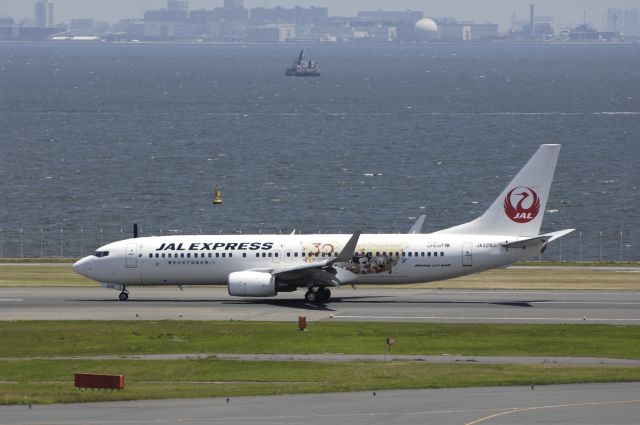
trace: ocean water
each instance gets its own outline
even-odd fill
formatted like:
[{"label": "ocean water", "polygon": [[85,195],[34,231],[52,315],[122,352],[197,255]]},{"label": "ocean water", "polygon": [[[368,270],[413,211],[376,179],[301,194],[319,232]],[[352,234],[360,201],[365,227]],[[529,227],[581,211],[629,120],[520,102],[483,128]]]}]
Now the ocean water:
[{"label": "ocean water", "polygon": [[[579,229],[544,254],[549,259],[583,259],[640,260],[640,44],[530,45],[505,44],[345,45],[313,45],[309,53],[321,64],[321,78],[287,78],[283,72],[301,47],[290,45],[133,44],[0,43],[0,256],[79,256],[109,241],[129,236],[132,223],[139,223],[142,234],[253,232],[405,232],[420,214],[426,214],[425,233],[468,221],[483,212],[541,143],[561,143],[563,147],[542,230]],[[213,188],[220,181],[224,205],[212,206]]]}]

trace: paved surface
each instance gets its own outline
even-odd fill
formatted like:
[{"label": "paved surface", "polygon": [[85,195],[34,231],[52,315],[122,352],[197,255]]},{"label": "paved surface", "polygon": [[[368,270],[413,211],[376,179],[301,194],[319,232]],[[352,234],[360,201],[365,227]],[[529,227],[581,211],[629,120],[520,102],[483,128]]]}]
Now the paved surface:
[{"label": "paved surface", "polygon": [[325,362],[329,363],[362,361],[371,362],[387,362],[396,361],[407,362],[477,364],[519,364],[528,365],[539,364],[580,365],[587,366],[591,365],[606,366],[640,366],[640,360],[585,357],[558,357],[510,356],[473,356],[451,355],[399,355],[389,354],[383,355],[347,354],[238,354],[216,353],[181,353],[179,354],[118,355],[78,356],[51,356],[29,357],[0,357],[0,361],[21,360],[192,360],[216,358],[223,360],[248,361],[286,361]]},{"label": "paved surface", "polygon": [[562,424],[566,425],[637,424],[640,416],[640,383],[623,384],[568,385],[527,387],[387,391],[372,393],[322,394],[317,395],[233,398],[228,401],[224,398],[192,400],[170,400],[37,406],[0,406],[0,425],[17,424],[102,424],[175,424],[194,423],[247,425],[262,424],[348,425],[428,424],[502,425],[507,424]]},{"label": "paved surface", "polygon": [[191,320],[241,320],[296,321],[299,316],[306,316],[308,320],[357,321],[390,321],[496,323],[500,322],[523,323],[591,323],[640,324],[640,292],[560,291],[497,291],[414,289],[361,289],[341,288],[333,291],[334,296],[331,302],[321,306],[315,306],[304,303],[302,291],[281,294],[277,297],[247,299],[230,297],[223,287],[188,287],[182,292],[174,287],[132,287],[129,302],[117,301],[118,291],[97,288],[0,288],[0,320],[51,320],[56,319],[79,320],[93,319],[106,320],[158,320],[162,319]]}]

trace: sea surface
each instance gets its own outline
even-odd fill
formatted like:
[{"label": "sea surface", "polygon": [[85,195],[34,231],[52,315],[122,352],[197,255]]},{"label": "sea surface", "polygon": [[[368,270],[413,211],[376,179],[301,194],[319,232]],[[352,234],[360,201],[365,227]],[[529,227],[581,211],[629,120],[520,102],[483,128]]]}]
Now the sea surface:
[{"label": "sea surface", "polygon": [[[425,233],[471,220],[483,212],[542,142],[563,144],[542,230],[578,229],[546,252],[544,259],[640,260],[640,44],[510,44],[312,45],[309,54],[321,64],[321,78],[286,78],[283,73],[301,47],[294,45],[127,44],[52,42],[0,42],[0,257],[80,256],[107,242],[129,236],[134,222],[139,224],[143,235],[176,233],[341,232],[406,232],[419,215],[426,214]],[[220,182],[224,202],[220,207],[211,204],[215,183]]]}]

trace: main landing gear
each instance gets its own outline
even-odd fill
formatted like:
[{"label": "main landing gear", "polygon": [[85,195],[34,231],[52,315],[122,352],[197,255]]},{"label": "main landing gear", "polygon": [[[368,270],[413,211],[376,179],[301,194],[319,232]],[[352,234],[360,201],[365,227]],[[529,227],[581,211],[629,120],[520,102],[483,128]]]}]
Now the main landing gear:
[{"label": "main landing gear", "polygon": [[128,299],[129,294],[126,288],[127,287],[123,287],[122,291],[119,295],[119,300],[122,301],[127,301]]},{"label": "main landing gear", "polygon": [[322,287],[313,287],[308,290],[305,295],[305,300],[309,303],[315,304],[324,303],[330,300],[331,296],[331,292],[328,288]]}]

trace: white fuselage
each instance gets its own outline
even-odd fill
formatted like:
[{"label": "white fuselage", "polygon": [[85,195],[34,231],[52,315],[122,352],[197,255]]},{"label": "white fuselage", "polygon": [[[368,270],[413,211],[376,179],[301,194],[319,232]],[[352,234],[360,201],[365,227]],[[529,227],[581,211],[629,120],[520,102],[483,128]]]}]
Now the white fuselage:
[{"label": "white fuselage", "polygon": [[[249,270],[268,271],[284,267],[303,266],[333,258],[341,251],[351,235],[327,234],[308,235],[208,235],[143,237],[115,242],[99,248],[97,252],[109,254],[98,257],[94,255],[83,258],[73,267],[77,272],[100,282],[123,285],[226,285],[230,273]],[[335,267],[346,269],[358,277],[354,283],[373,284],[400,284],[426,282],[446,279],[504,266],[539,253],[543,244],[525,249],[507,249],[501,244],[518,241],[517,237],[481,235],[407,234],[362,234],[359,239],[353,258],[348,262],[336,263]]]}]

